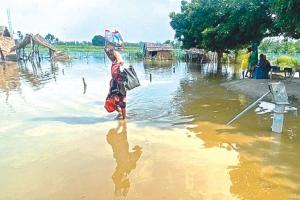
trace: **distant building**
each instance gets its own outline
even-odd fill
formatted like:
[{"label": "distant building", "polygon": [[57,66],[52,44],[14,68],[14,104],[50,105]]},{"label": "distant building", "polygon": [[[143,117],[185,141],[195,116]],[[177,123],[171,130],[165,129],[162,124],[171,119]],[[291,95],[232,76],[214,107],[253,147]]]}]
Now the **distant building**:
[{"label": "distant building", "polygon": [[17,59],[15,51],[11,51],[12,47],[13,47],[15,46],[15,42],[11,34],[6,26],[0,26],[0,61],[14,61]]},{"label": "distant building", "polygon": [[151,43],[145,43],[144,46],[143,50],[144,52],[144,58],[149,59],[167,60],[171,60],[172,59],[172,55],[173,47],[171,44]]},{"label": "distant building", "polygon": [[185,51],[185,60],[188,62],[195,62],[206,63],[210,61],[209,57],[207,56],[207,52],[203,49],[192,48],[190,49]]}]

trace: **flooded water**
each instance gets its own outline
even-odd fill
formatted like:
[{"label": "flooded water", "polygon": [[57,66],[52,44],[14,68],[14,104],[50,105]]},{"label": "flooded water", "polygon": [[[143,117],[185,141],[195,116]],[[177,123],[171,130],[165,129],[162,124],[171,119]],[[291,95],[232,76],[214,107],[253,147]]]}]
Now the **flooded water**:
[{"label": "flooded water", "polygon": [[[300,199],[300,163],[298,159],[300,155],[300,119],[292,114],[286,114],[284,131],[281,135],[270,132],[272,120],[269,113],[258,115],[252,110],[231,126],[224,125],[237,113],[252,101],[242,95],[228,91],[219,84],[237,77],[233,74],[235,70],[231,67],[226,68],[222,77],[214,75],[214,67],[209,65],[201,67],[197,65],[182,63],[155,63],[139,61],[126,61],[134,66],[143,86],[128,92],[128,122],[115,120],[115,114],[108,114],[102,107],[107,94],[110,75],[110,65],[100,56],[91,56],[87,59],[74,60],[70,63],[59,63],[52,65],[46,61],[39,67],[12,64],[0,65],[0,200],[17,199],[51,199],[65,200],[88,199],[92,200],[115,199],[146,200],[163,199],[167,200],[218,199]],[[83,76],[87,84],[87,89],[85,94],[82,80]],[[150,73],[153,80],[149,81]]]}]

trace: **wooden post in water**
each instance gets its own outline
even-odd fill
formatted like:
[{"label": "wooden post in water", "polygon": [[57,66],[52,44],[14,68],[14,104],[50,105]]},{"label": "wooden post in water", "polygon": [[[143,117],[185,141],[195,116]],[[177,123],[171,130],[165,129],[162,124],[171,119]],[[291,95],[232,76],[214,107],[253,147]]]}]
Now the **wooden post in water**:
[{"label": "wooden post in water", "polygon": [[85,81],[84,76],[82,79],[84,87],[84,90],[83,94],[85,94],[87,89],[87,85]]},{"label": "wooden post in water", "polygon": [[152,82],[152,74],[150,72],[150,82]]}]

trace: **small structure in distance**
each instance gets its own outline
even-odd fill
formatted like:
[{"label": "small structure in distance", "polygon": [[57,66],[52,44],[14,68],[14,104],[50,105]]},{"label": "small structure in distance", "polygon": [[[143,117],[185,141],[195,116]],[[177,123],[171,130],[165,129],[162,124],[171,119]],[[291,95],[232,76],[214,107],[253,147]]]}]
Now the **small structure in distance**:
[{"label": "small structure in distance", "polygon": [[15,46],[15,42],[13,38],[13,35],[11,34],[6,26],[0,26],[0,61],[17,61],[17,56],[15,51],[11,51],[11,49]]},{"label": "small structure in distance", "polygon": [[208,56],[206,51],[204,49],[192,48],[188,50],[185,50],[185,58],[186,62],[196,62],[205,63],[210,62],[209,56]]},{"label": "small structure in distance", "polygon": [[[25,38],[21,41],[15,46],[10,50],[14,51],[17,50],[17,54],[19,59],[25,60],[29,59],[33,62],[35,58],[39,63],[41,59],[40,54],[39,47],[42,46],[48,49],[49,51],[50,56],[51,60],[57,61],[61,61],[68,60],[71,58],[69,56],[61,52],[57,51],[57,50],[54,46],[41,36],[38,34],[32,35],[34,34],[26,34]],[[30,50],[28,55],[25,55],[25,53],[24,49],[25,49],[27,45],[30,45]]]},{"label": "small structure in distance", "polygon": [[172,44],[151,43],[150,43],[145,43],[144,46],[143,50],[144,56],[145,59],[149,59],[166,60],[171,60],[173,59],[172,52],[174,50]]}]

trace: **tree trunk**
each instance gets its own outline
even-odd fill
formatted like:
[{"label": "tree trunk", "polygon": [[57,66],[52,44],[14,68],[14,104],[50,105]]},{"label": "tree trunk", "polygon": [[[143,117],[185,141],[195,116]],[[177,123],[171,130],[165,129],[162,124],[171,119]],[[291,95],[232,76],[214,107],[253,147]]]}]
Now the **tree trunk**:
[{"label": "tree trunk", "polygon": [[217,73],[220,74],[222,73],[222,63],[223,51],[217,51]]}]

